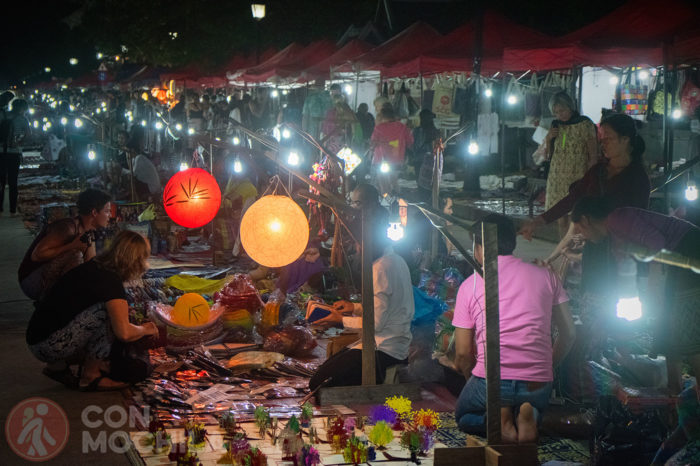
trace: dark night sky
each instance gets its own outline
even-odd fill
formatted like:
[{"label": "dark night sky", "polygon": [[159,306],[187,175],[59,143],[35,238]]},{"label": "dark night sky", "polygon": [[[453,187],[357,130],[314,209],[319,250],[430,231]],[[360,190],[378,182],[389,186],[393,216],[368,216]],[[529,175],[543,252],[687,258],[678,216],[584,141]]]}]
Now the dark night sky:
[{"label": "dark night sky", "polygon": [[[43,67],[50,66],[55,76],[78,75],[96,67],[95,52],[105,46],[98,46],[99,41],[109,42],[119,31],[110,30],[110,25],[122,24],[109,18],[75,26],[71,29],[65,19],[79,12],[87,5],[109,3],[117,0],[65,0],[49,2],[33,0],[22,0],[4,12],[3,43],[1,48],[0,87],[25,79],[31,82],[46,80]],[[223,52],[250,49],[255,25],[250,17],[249,3],[229,0],[183,0],[179,1],[139,0],[135,20],[146,37],[149,32],[190,29],[193,38],[191,42],[202,41],[202,45],[191,53],[199,58],[210,50],[220,50],[222,31],[227,34],[227,44],[223,44]],[[338,38],[351,23],[359,25],[373,19],[377,8],[377,0],[267,0],[268,16],[261,25],[263,42],[281,47],[294,40],[305,42],[321,37]],[[621,4],[624,0],[589,0],[582,2],[515,0],[494,0],[483,3],[485,7],[494,8],[514,20],[553,35],[563,34],[606,14]],[[396,32],[417,20],[424,20],[443,32],[447,32],[470,18],[476,10],[477,2],[462,0],[404,1],[389,0]],[[382,7],[379,26],[390,37]],[[68,66],[68,59],[73,56],[80,58],[78,67]],[[135,0],[122,0],[118,5],[128,4]]]}]

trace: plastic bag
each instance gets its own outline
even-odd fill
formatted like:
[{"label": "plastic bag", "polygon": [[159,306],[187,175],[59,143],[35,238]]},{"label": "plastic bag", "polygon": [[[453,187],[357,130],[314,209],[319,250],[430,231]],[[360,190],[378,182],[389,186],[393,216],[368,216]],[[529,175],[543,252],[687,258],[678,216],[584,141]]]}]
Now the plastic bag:
[{"label": "plastic bag", "polygon": [[266,335],[263,347],[266,351],[278,352],[290,356],[297,356],[301,357],[309,355],[317,345],[317,343],[311,332],[308,328],[300,326],[291,326],[279,331],[273,331]]}]

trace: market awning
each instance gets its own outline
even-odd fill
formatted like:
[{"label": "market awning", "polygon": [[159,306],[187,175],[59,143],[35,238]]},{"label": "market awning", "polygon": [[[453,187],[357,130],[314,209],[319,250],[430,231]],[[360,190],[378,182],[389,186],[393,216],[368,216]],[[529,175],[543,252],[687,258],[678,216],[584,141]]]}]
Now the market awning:
[{"label": "market awning", "polygon": [[403,31],[366,53],[358,57],[349,64],[339,66],[338,71],[378,70],[383,72],[393,65],[411,60],[422,53],[434,47],[436,42],[444,37],[431,26],[423,22],[416,22]]},{"label": "market awning", "polygon": [[275,78],[283,79],[298,76],[305,69],[327,58],[335,52],[336,48],[335,44],[329,40],[321,40],[312,43],[305,47],[295,43],[291,44],[274,56],[265,62],[255,67],[247,69],[237,80],[247,82],[263,82]]},{"label": "market awning", "polygon": [[660,2],[653,0],[631,0],[604,17],[565,36],[525,48],[519,47],[507,48],[503,55],[503,63],[505,71],[570,69],[574,66],[586,65],[591,66],[619,66],[642,65],[658,66],[663,64],[663,42],[669,43],[675,33],[688,27],[697,21],[698,10],[682,0],[670,0],[666,2]]},{"label": "market awning", "polygon": [[[475,51],[476,29],[476,22],[474,18],[442,38],[426,52],[408,61],[391,66],[383,70],[383,75],[390,77],[425,75],[446,72],[463,72],[472,70]],[[502,70],[502,59],[504,47],[523,47],[552,40],[548,36],[532,29],[518,24],[493,10],[485,11],[483,20],[482,59],[481,69],[482,73],[492,73]]]},{"label": "market awning", "polygon": [[372,45],[360,39],[353,39],[330,56],[316,64],[308,68],[301,73],[301,80],[305,81],[309,81],[317,79],[325,79],[329,78],[331,68],[344,64],[356,58],[372,49]]}]

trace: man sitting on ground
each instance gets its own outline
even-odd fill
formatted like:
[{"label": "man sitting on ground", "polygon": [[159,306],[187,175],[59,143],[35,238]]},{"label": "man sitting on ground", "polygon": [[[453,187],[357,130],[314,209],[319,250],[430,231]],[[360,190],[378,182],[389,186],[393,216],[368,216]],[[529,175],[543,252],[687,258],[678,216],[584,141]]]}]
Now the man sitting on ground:
[{"label": "man sitting on ground", "polygon": [[[398,364],[406,364],[412,339],[411,324],[414,314],[414,300],[409,268],[404,260],[389,247],[386,233],[387,223],[379,225],[377,221],[373,221],[373,266],[374,320],[376,352],[376,375],[377,383],[383,382],[387,368]],[[320,366],[309,382],[310,389],[314,390],[322,384],[329,386],[343,386],[360,385],[362,378],[362,355],[360,344],[344,349],[332,356]],[[342,320],[342,315],[354,314],[362,316],[362,308],[360,304],[343,301],[335,302],[333,314],[325,319],[337,321]],[[376,190],[366,185],[361,188],[366,194],[374,190],[374,196],[378,197]],[[381,209],[376,209],[377,217],[382,218]],[[369,197],[364,200],[369,202]]]},{"label": "man sitting on ground", "polygon": [[[551,270],[524,262],[512,255],[516,245],[516,232],[511,219],[492,213],[483,219],[483,223],[497,224],[500,334],[501,398],[501,425],[503,442],[531,443],[537,441],[537,422],[541,411],[547,407],[552,388],[553,370],[564,358],[574,341],[575,329],[567,303],[568,299],[560,281]],[[456,419],[461,430],[477,434],[483,433],[485,420],[486,394],[484,351],[486,343],[485,322],[484,280],[477,272],[459,286],[453,322],[455,329],[456,366],[467,379],[456,405]],[[481,235],[475,235],[474,257],[482,265],[484,260]],[[552,321],[558,329],[558,335],[552,347],[551,328]]]}]

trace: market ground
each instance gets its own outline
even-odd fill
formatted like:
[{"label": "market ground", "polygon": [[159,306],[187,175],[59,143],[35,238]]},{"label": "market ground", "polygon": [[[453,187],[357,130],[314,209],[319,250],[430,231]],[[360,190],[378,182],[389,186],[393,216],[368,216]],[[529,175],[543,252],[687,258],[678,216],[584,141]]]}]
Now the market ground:
[{"label": "market ground", "polygon": [[[49,464],[76,466],[80,464],[123,465],[129,464],[124,456],[113,452],[107,447],[104,453],[87,445],[87,454],[83,446],[86,435],[95,440],[104,429],[107,439],[120,429],[109,428],[103,423],[99,428],[87,429],[81,418],[86,407],[96,405],[105,410],[111,406],[123,406],[123,397],[118,393],[82,393],[70,390],[40,374],[43,366],[27,349],[24,336],[26,326],[33,309],[32,302],[25,297],[18,286],[16,272],[19,264],[32,239],[19,218],[12,218],[5,215],[0,218],[0,419],[4,427],[8,414],[16,404],[30,397],[44,397],[54,401],[62,407],[69,419],[70,433],[67,446],[58,456],[51,460]],[[551,243],[535,240],[531,243],[519,239],[516,255],[528,259],[546,256],[552,247]],[[15,455],[10,449],[6,436],[0,442],[0,465],[31,464]],[[105,418],[95,411],[88,418],[94,422]],[[112,418],[118,420],[119,415]]]}]

